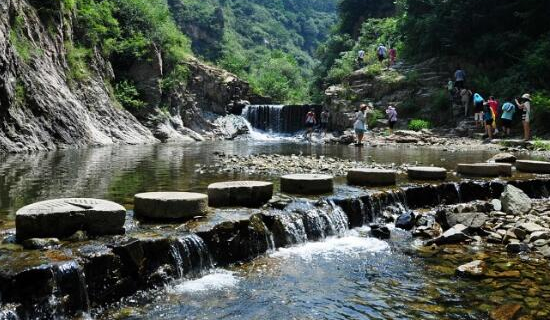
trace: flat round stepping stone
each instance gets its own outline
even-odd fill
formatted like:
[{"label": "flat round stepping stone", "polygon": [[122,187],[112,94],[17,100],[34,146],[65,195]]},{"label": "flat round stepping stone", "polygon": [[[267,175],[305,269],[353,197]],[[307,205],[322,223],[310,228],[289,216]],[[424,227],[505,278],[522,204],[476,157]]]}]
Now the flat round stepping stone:
[{"label": "flat round stepping stone", "polygon": [[84,231],[91,235],[101,235],[124,234],[124,227],[126,212],[124,207],[116,203],[109,201],[97,199],[83,198],[68,198],[66,199],[58,199],[39,202],[26,206],[18,210],[16,214],[16,236],[18,241],[22,241],[30,238],[66,238],[78,231]]},{"label": "flat round stepping stone", "polygon": [[473,164],[458,164],[457,169],[457,173],[468,176],[485,177],[511,176],[512,176],[512,165],[505,163],[475,163]]},{"label": "flat round stepping stone", "polygon": [[412,180],[445,180],[447,176],[447,171],[445,168],[435,167],[411,167],[407,169],[408,178]]},{"label": "flat round stepping stone", "polygon": [[208,210],[208,199],[207,195],[198,193],[176,192],[153,192],[149,193],[142,193],[134,195],[134,211],[137,216],[152,219],[158,219],[189,220],[197,216],[203,216],[207,214]]},{"label": "flat round stepping stone", "polygon": [[262,206],[272,198],[273,192],[273,184],[269,182],[257,181],[234,181],[230,182],[225,182],[215,183],[208,186],[208,193],[209,205],[215,207],[224,207],[241,206],[254,208]]},{"label": "flat round stepping stone", "polygon": [[397,175],[395,170],[375,169],[366,168],[364,169],[355,169],[348,171],[347,175],[347,179],[348,183],[352,185],[367,186],[383,186],[394,185],[396,182],[396,177]]},{"label": "flat round stepping stone", "polygon": [[333,176],[328,175],[316,174],[292,174],[281,177],[281,191],[292,194],[314,195],[321,194],[329,193],[333,191]]},{"label": "flat round stepping stone", "polygon": [[518,160],[515,165],[517,170],[523,172],[531,173],[550,174],[550,162],[539,161],[525,160]]}]

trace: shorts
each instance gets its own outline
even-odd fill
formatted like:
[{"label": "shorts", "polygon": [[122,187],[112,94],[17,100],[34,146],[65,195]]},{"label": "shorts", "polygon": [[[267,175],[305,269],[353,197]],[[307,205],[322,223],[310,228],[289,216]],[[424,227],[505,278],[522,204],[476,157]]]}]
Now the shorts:
[{"label": "shorts", "polygon": [[474,121],[482,121],[483,119],[483,114],[480,112],[476,113],[474,115]]},{"label": "shorts", "polygon": [[367,131],[364,129],[355,129],[355,133],[358,134],[363,134]]},{"label": "shorts", "polygon": [[392,129],[393,129],[395,125],[397,122],[398,121],[389,121],[389,128]]},{"label": "shorts", "polygon": [[385,56],[383,55],[378,54],[378,58],[379,62],[382,62],[384,60]]},{"label": "shorts", "polygon": [[512,120],[502,118],[501,121],[503,127],[509,129],[512,127]]},{"label": "shorts", "polygon": [[313,123],[306,123],[306,127],[309,128],[314,128],[315,124]]},{"label": "shorts", "polygon": [[492,126],[493,122],[493,119],[488,119],[490,120],[484,120],[485,124],[489,126]]},{"label": "shorts", "polygon": [[321,122],[320,124],[320,128],[323,129],[327,129],[328,127],[328,123]]},{"label": "shorts", "polygon": [[525,122],[529,123],[530,121],[530,115],[528,114],[523,114],[522,117],[522,121]]}]

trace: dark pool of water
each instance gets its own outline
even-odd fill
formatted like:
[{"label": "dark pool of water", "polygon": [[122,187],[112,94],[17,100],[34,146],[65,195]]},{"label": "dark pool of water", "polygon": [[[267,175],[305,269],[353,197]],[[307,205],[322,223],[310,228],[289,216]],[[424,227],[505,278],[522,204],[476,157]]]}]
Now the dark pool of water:
[{"label": "dark pool of water", "polygon": [[[209,142],[184,145],[166,144],[135,146],[117,146],[71,150],[62,150],[54,152],[4,156],[0,157],[0,220],[9,225],[13,220],[16,210],[25,205],[38,201],[62,197],[89,197],[102,198],[115,201],[130,207],[135,193],[149,191],[189,191],[204,192],[210,183],[228,179],[251,178],[255,177],[232,174],[203,174],[196,172],[197,165],[211,163],[216,160],[215,151],[231,154],[243,155],[263,153],[322,155],[369,162],[402,164],[406,163],[443,166],[453,170],[458,162],[473,161],[484,161],[495,153],[488,151],[471,151],[451,152],[428,148],[420,148],[408,146],[367,148],[357,148],[348,146],[312,145],[303,143],[283,142],[225,141],[227,142]],[[277,177],[260,177],[264,179],[277,180]]]},{"label": "dark pool of water", "polygon": [[[531,315],[533,319],[547,319],[550,315],[550,276],[547,262],[504,255],[494,247],[448,247],[439,251],[419,252],[411,246],[412,239],[408,233],[396,231],[389,242],[366,237],[363,230],[353,230],[343,237],[282,249],[249,263],[226,270],[214,270],[202,278],[173,283],[163,289],[130,299],[120,305],[99,312],[101,318],[155,319],[374,319],[477,319],[487,319],[490,311],[502,304],[517,303],[523,306],[522,315]],[[497,271],[521,270],[521,276],[516,278],[486,279],[468,279],[455,276],[455,267],[476,258],[485,259],[491,269]]]}]

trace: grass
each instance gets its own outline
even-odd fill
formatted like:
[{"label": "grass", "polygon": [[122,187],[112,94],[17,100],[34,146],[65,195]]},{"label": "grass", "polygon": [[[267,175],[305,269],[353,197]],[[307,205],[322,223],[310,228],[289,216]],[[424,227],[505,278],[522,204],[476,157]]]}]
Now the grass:
[{"label": "grass", "polygon": [[26,103],[26,97],[27,95],[26,88],[23,82],[19,80],[17,80],[15,90],[15,104],[18,106],[24,106]]},{"label": "grass", "polygon": [[533,149],[537,150],[550,151],[550,142],[540,139],[542,138],[534,137],[533,140]]},{"label": "grass", "polygon": [[91,53],[89,49],[82,47],[75,47],[70,43],[66,43],[66,57],[69,68],[69,72],[68,77],[71,81],[82,81],[88,79],[90,76],[90,72],[88,68],[88,58]]}]

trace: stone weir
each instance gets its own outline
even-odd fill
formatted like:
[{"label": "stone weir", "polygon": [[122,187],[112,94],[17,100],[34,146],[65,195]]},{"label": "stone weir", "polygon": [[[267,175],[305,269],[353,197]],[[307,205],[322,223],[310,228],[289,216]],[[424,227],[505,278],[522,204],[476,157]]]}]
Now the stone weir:
[{"label": "stone weir", "polygon": [[22,319],[53,318],[78,315],[83,312],[93,312],[96,308],[115,302],[140,290],[161,286],[174,279],[197,277],[210,268],[248,261],[275,249],[344,234],[347,230],[374,222],[387,215],[396,215],[415,209],[499,198],[507,183],[520,188],[532,198],[549,197],[550,179],[536,180],[446,183],[435,185],[428,184],[385,191],[364,190],[350,196],[331,196],[316,201],[302,200],[283,200],[273,201],[261,209],[231,209],[217,210],[207,218],[191,221],[182,225],[142,225],[134,227],[127,223],[127,235],[91,238],[74,236],[61,242],[48,242],[43,250],[25,250],[13,241],[14,235],[6,235],[0,250],[0,319],[14,317]]},{"label": "stone weir", "polygon": [[246,118],[251,124],[253,128],[269,132],[287,134],[293,134],[305,129],[305,122],[306,114],[312,109],[314,109],[318,120],[322,111],[322,106],[318,105],[249,105],[244,108],[241,115]]}]

